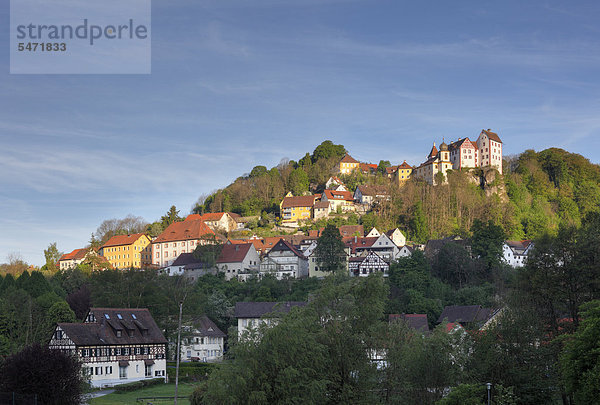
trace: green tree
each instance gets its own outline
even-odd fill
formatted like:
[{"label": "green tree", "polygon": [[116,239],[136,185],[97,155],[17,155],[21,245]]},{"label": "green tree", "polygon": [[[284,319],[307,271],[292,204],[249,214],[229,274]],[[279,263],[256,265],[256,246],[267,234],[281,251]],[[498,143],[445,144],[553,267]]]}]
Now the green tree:
[{"label": "green tree", "polygon": [[488,221],[486,225],[481,221],[476,219],[473,223],[471,230],[473,234],[471,241],[472,254],[476,257],[482,258],[489,269],[500,264],[503,257],[503,251],[502,247],[505,240],[505,233],[501,226],[495,225],[492,221]]},{"label": "green tree", "polygon": [[423,210],[423,204],[419,201],[414,205],[413,210],[412,217],[410,221],[410,226],[412,233],[412,238],[417,242],[423,243],[427,241],[429,234],[427,223],[427,219]]},{"label": "green tree", "polygon": [[161,219],[160,219],[163,229],[165,229],[171,224],[175,222],[181,221],[184,219],[183,218],[179,216],[179,209],[178,211],[174,205],[173,205],[165,215],[161,216]]},{"label": "green tree", "polygon": [[300,168],[295,168],[291,173],[289,177],[289,187],[294,195],[302,195],[308,190],[309,186],[309,181],[308,176],[304,170]]},{"label": "green tree", "polygon": [[54,242],[49,245],[47,249],[44,250],[44,253],[46,264],[47,271],[54,272],[58,269],[57,266],[59,260],[63,253],[58,251],[56,242]]},{"label": "green tree", "polygon": [[341,158],[346,154],[346,150],[343,145],[335,145],[332,141],[326,140],[316,147],[313,153],[312,157],[313,163],[320,159]]},{"label": "green tree", "polygon": [[567,340],[561,356],[561,368],[568,394],[572,394],[576,404],[600,404],[600,300],[595,300],[582,305],[582,320],[579,329]]},{"label": "green tree", "polygon": [[391,166],[391,165],[390,161],[384,160],[380,160],[377,170],[379,173],[384,174],[386,173],[386,168]]},{"label": "green tree", "polygon": [[251,171],[249,175],[250,178],[254,178],[263,176],[267,174],[267,169],[265,166],[259,165],[260,166],[255,166]]},{"label": "green tree", "polygon": [[343,271],[346,267],[346,258],[345,247],[338,228],[331,224],[327,224],[317,242],[317,246],[315,250],[315,254],[320,270],[328,272],[332,272]]}]

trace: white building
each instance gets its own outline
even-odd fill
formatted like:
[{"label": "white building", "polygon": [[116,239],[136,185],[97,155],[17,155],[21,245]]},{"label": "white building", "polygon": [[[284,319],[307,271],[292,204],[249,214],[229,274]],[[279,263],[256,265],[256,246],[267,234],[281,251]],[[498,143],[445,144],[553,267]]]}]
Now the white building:
[{"label": "white building", "polygon": [[502,175],[502,156],[503,158],[502,142],[498,135],[489,129],[486,130],[482,130],[476,142],[479,151],[480,167],[484,167],[488,166],[496,168]]},{"label": "white building", "polygon": [[181,345],[181,360],[186,361],[217,362],[222,361],[224,350],[224,339],[227,335],[219,329],[216,324],[206,316],[203,316],[183,328],[185,336],[182,340]]},{"label": "white building", "polygon": [[82,363],[82,368],[89,378],[92,387],[106,387],[153,378],[166,378],[166,340],[147,309],[90,308],[84,323],[58,323],[49,344],[49,348],[67,352],[78,356]]},{"label": "white building", "polygon": [[525,265],[527,257],[533,246],[532,240],[523,240],[521,241],[506,241],[503,245],[503,256],[506,263],[515,268],[522,267]]},{"label": "white building", "polygon": [[223,245],[220,255],[216,262],[216,265],[219,271],[225,274],[226,280],[229,280],[241,274],[257,274],[260,266],[260,258],[253,244],[251,243],[233,243],[229,242]]},{"label": "white building", "polygon": [[185,221],[175,222],[168,226],[156,239],[152,241],[152,264],[158,267],[163,267],[171,265],[181,253],[192,253],[198,245],[211,244],[215,237],[214,231],[201,219],[194,219],[191,214]]},{"label": "white building", "polygon": [[308,260],[301,252],[288,242],[281,238],[268,252],[263,259],[260,265],[260,275],[273,274],[277,279],[281,279],[285,277],[296,278],[308,277]]},{"label": "white building", "polygon": [[249,333],[249,329],[256,329],[262,325],[275,325],[281,317],[290,312],[292,308],[306,306],[307,302],[284,302],[280,303],[274,302],[237,302],[235,308],[234,316],[238,319],[238,337],[242,338],[245,334]]}]

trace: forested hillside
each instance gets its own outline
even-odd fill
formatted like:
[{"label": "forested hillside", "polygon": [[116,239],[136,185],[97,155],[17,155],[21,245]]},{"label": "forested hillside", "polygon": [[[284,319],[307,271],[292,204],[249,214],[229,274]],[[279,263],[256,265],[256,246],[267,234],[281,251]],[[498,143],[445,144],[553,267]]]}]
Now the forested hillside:
[{"label": "forested hillside", "polygon": [[[570,153],[561,149],[552,148],[539,152],[528,150],[517,156],[504,159],[504,176],[479,169],[449,172],[447,184],[432,186],[422,181],[412,180],[399,187],[384,175],[385,167],[391,164],[380,160],[377,175],[354,174],[340,177],[353,192],[358,184],[380,184],[388,187],[392,199],[388,203],[376,205],[372,212],[360,218],[352,214],[330,219],[338,224],[362,222],[367,228],[375,226],[385,229],[397,227],[406,232],[410,240],[418,242],[449,235],[470,236],[473,220],[492,221],[501,227],[510,239],[533,239],[547,232],[555,235],[560,224],[578,224],[587,213],[600,210],[600,167],[580,155]],[[195,213],[230,211],[246,216],[260,215],[261,219],[257,225],[267,229],[277,223],[280,202],[289,190],[295,195],[322,191],[329,176],[336,174],[339,161],[346,151],[345,147],[326,140],[313,151],[296,162],[284,160],[276,167],[257,166],[247,175],[240,177],[228,186],[215,192],[194,208]]]}]

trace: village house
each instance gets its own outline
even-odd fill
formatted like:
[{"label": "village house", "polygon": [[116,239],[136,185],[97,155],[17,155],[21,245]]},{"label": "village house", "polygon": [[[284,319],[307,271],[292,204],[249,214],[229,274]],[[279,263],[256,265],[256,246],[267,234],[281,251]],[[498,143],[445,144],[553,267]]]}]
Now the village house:
[{"label": "village house", "polygon": [[325,189],[328,189],[338,191],[348,191],[348,190],[343,181],[336,176],[331,176],[328,180],[325,185]]},{"label": "village house", "polygon": [[152,243],[152,263],[158,267],[164,267],[172,264],[177,257],[182,253],[192,253],[198,245],[213,244],[216,236],[214,231],[208,227],[206,223],[200,219],[194,219],[189,217],[184,221],[174,222],[167,227]]},{"label": "village house", "polygon": [[237,214],[225,212],[220,212],[218,213],[206,213],[201,215],[199,214],[191,214],[186,217],[186,221],[191,220],[201,220],[212,230],[216,233],[225,233],[233,231],[238,229],[238,223],[234,217],[241,217]]},{"label": "village house", "polygon": [[268,326],[277,324],[279,319],[296,307],[304,307],[308,303],[303,301],[295,302],[290,302],[237,302],[235,306],[234,315],[237,320],[238,337],[242,338],[247,334],[250,329],[256,329],[263,324]]},{"label": "village house", "polygon": [[58,323],[48,344],[50,349],[59,350],[76,355],[82,363],[82,368],[88,377],[93,387],[106,387],[153,378],[166,378],[166,351],[167,341],[147,309],[113,308],[91,308],[83,323]]},{"label": "village house", "polygon": [[403,247],[406,243],[406,238],[404,234],[397,228],[395,228],[395,229],[387,231],[386,234],[392,241],[395,245],[399,247]]},{"label": "village house", "polygon": [[[323,271],[320,267],[320,264],[315,252],[318,242],[317,240],[314,240],[310,246],[302,252],[308,261],[308,276],[311,277],[323,278],[330,274],[330,272]],[[348,262],[349,258],[347,252],[344,256],[346,262],[344,266],[345,269],[348,269]]]},{"label": "village house", "polygon": [[366,206],[367,209],[371,209],[376,202],[387,201],[391,200],[391,197],[387,187],[380,185],[359,185],[356,189],[353,197],[356,202],[362,205]]},{"label": "village house", "polygon": [[329,212],[341,212],[343,213],[353,211],[355,210],[354,198],[352,194],[348,191],[344,191],[324,190],[323,195],[322,193],[321,201],[329,203]]},{"label": "village house", "polygon": [[385,262],[390,263],[398,258],[400,250],[388,236],[385,233],[375,237],[357,237],[343,238],[348,253],[350,257],[365,256],[372,252],[376,252]]},{"label": "village house", "polygon": [[533,247],[533,244],[531,240],[523,240],[521,241],[505,241],[503,245],[503,257],[505,262],[511,266],[515,268],[523,267],[525,265],[528,255]]},{"label": "village house", "polygon": [[182,339],[180,351],[182,361],[218,362],[222,361],[224,352],[224,341],[226,334],[220,330],[214,322],[206,316],[201,317],[182,327],[185,338]]},{"label": "village house", "polygon": [[145,233],[138,233],[136,234],[120,235],[116,235],[109,239],[99,250],[101,256],[107,259],[113,268],[119,269],[136,268],[143,268],[151,264],[151,240]]},{"label": "village house", "polygon": [[446,306],[437,321],[438,324],[443,323],[459,323],[463,328],[471,330],[477,330],[496,314],[497,310],[489,308],[484,308],[480,305],[471,305],[467,306]]},{"label": "village house", "polygon": [[353,158],[348,154],[346,154],[341,160],[339,166],[339,172],[342,174],[351,174],[354,170],[359,168],[360,162],[359,162]]},{"label": "village house", "polygon": [[394,173],[393,177],[398,185],[402,185],[408,180],[411,178],[413,171],[413,167],[408,164],[407,164],[405,160],[401,165],[397,166],[396,170]]},{"label": "village house", "polygon": [[219,256],[216,262],[216,265],[219,271],[225,274],[225,279],[229,280],[241,274],[257,274],[260,266],[260,258],[253,244],[251,243],[231,243],[229,242],[223,245]]},{"label": "village house", "polygon": [[374,164],[366,163],[359,163],[359,168],[362,173],[366,175],[372,175],[376,174],[378,169],[378,165]]},{"label": "village house", "polygon": [[282,225],[293,226],[298,226],[299,221],[312,219],[313,215],[313,207],[318,197],[314,195],[304,196],[295,196],[289,191],[280,204],[280,212]]},{"label": "village house", "polygon": [[308,260],[301,252],[288,242],[281,238],[269,251],[264,257],[260,265],[260,275],[270,274],[274,275],[277,279],[283,279],[284,277],[297,278],[308,277]]},{"label": "village house", "polygon": [[89,248],[84,248],[82,249],[76,249],[69,253],[63,254],[59,260],[59,269],[64,270],[73,269],[83,262],[89,254],[95,254],[95,252]]},{"label": "village house", "polygon": [[430,331],[426,314],[389,314],[389,323],[398,322],[404,322],[407,326],[416,331],[420,332],[425,335],[428,335]]},{"label": "village house", "polygon": [[365,256],[349,257],[348,268],[350,275],[361,277],[366,277],[371,274],[376,273],[383,273],[384,277],[389,276],[389,263],[372,250]]}]

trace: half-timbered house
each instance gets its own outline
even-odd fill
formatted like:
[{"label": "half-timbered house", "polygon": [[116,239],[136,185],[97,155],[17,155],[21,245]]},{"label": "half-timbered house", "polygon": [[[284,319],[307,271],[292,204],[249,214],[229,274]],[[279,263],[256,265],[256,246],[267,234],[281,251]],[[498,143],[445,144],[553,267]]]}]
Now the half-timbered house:
[{"label": "half-timbered house", "polygon": [[166,340],[147,309],[91,308],[83,323],[58,323],[49,343],[51,349],[61,350],[78,356],[82,363],[83,370],[89,378],[92,387],[105,387],[147,379],[166,377]]}]

